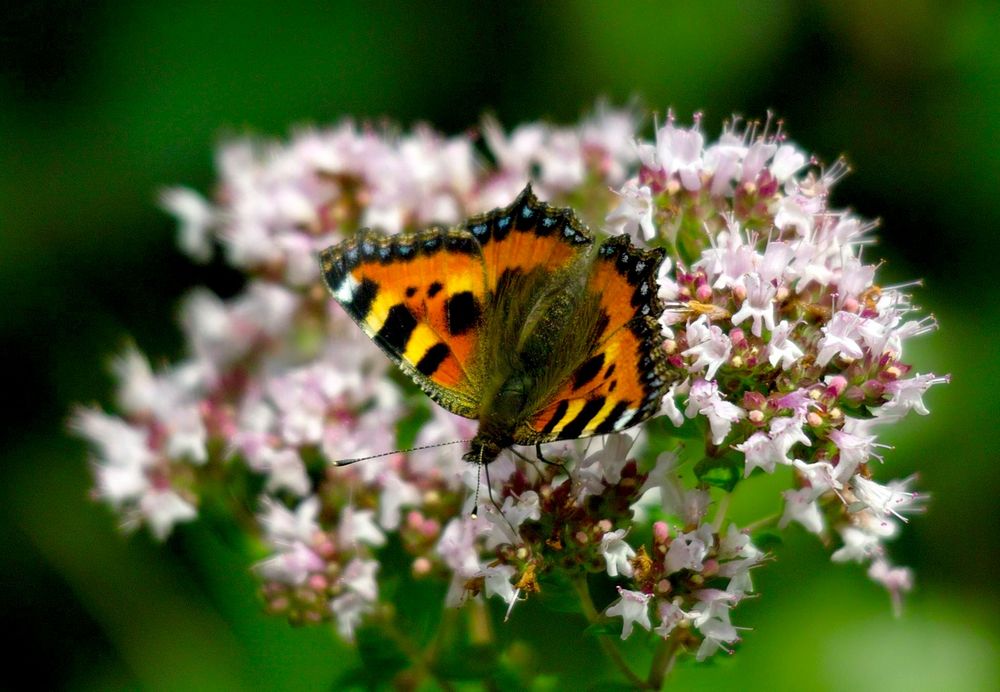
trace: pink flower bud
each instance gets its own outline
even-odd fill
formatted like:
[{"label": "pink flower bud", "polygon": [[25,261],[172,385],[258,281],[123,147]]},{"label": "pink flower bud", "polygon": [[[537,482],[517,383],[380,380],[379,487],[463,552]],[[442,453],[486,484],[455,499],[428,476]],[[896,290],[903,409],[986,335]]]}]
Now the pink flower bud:
[{"label": "pink flower bud", "polygon": [[656,521],[653,526],[653,532],[654,540],[661,543],[666,542],[669,538],[669,527],[664,521]]},{"label": "pink flower bud", "polygon": [[830,379],[828,386],[827,392],[835,397],[839,397],[844,391],[848,384],[848,380],[842,375],[836,375]]}]

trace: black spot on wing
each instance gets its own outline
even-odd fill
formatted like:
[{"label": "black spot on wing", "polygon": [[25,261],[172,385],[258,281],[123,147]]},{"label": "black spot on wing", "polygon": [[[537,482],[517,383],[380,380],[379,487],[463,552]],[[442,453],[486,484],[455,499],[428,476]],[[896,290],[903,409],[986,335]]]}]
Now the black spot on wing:
[{"label": "black spot on wing", "polygon": [[408,308],[402,304],[397,304],[390,308],[385,322],[375,336],[375,341],[392,352],[402,353],[417,323],[416,319]]},{"label": "black spot on wing", "polygon": [[447,357],[450,353],[450,348],[444,343],[437,343],[428,350],[416,365],[417,370],[426,376],[430,377]]},{"label": "black spot on wing", "polygon": [[443,286],[440,282],[434,281],[429,287],[427,293],[428,297],[432,298],[436,296],[438,292],[442,290]]},{"label": "black spot on wing", "polygon": [[611,363],[607,369],[604,375],[605,380],[611,377],[615,371],[616,365],[615,363]]},{"label": "black spot on wing", "polygon": [[446,302],[445,308],[448,332],[452,335],[461,335],[467,332],[479,324],[482,316],[482,309],[480,303],[469,290],[452,295]]},{"label": "black spot on wing", "polygon": [[605,397],[601,396],[588,400],[575,417],[560,431],[559,436],[562,439],[574,439],[579,437],[590,422],[604,406],[605,402]]},{"label": "black spot on wing", "polygon": [[573,376],[573,389],[576,390],[593,380],[600,372],[603,367],[605,357],[604,353],[600,353],[585,361],[582,365],[578,367]]},{"label": "black spot on wing", "polygon": [[353,294],[350,301],[343,306],[348,313],[356,320],[363,320],[367,315],[378,293],[378,285],[375,281],[364,277]]},{"label": "black spot on wing", "polygon": [[405,293],[407,297],[412,297],[416,294],[417,290],[417,288],[413,286],[408,286]]}]

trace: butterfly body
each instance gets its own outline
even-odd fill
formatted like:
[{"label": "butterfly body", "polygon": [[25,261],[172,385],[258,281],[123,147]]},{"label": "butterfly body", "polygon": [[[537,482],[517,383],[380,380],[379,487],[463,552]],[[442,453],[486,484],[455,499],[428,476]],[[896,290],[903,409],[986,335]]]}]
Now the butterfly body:
[{"label": "butterfly body", "polygon": [[611,237],[594,252],[592,236],[570,210],[553,208],[539,202],[527,187],[510,206],[471,218],[459,226],[388,236],[366,230],[321,254],[323,276],[333,296],[372,339],[435,401],[451,412],[479,420],[479,430],[464,459],[489,464],[504,448],[615,432],[654,415],[673,376],[661,347],[663,339],[657,319],[663,308],[657,298],[656,273],[664,252],[634,248],[626,236]]}]

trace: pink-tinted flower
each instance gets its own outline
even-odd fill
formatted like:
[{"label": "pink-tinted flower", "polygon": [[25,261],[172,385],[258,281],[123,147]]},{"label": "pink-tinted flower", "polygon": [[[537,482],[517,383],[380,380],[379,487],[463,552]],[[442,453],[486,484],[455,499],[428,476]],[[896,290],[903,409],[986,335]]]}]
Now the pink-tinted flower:
[{"label": "pink-tinted flower", "polygon": [[762,328],[765,327],[770,331],[774,330],[774,308],[772,301],[776,293],[776,288],[768,282],[762,279],[760,275],[755,273],[749,273],[744,278],[744,283],[746,287],[746,297],[740,309],[732,316],[731,321],[733,325],[738,325],[748,318],[753,319],[752,333],[759,338],[762,334]]},{"label": "pink-tinted flower", "polygon": [[624,539],[628,532],[626,528],[604,533],[601,540],[600,551],[606,562],[607,574],[612,577],[616,577],[620,574],[625,577],[631,577],[633,573],[633,568],[630,561],[635,555],[635,551]]},{"label": "pink-tinted flower", "polygon": [[704,379],[713,380],[718,370],[729,358],[732,346],[730,339],[718,326],[708,324],[706,315],[689,324],[687,328],[687,339],[690,346],[682,355],[695,357],[689,368],[693,373],[707,367]]},{"label": "pink-tinted flower", "polygon": [[713,382],[699,379],[692,385],[685,414],[691,419],[696,415],[703,415],[708,418],[712,434],[712,444],[721,444],[735,422],[745,417],[745,412],[735,405],[722,399],[718,391],[718,386]]},{"label": "pink-tinted flower", "polygon": [[809,487],[797,490],[785,490],[782,494],[785,499],[785,511],[779,523],[780,528],[786,527],[792,520],[799,523],[812,533],[820,534],[824,527],[824,521],[814,497],[813,492]]},{"label": "pink-tinted flower", "polygon": [[652,596],[641,592],[623,589],[620,585],[617,589],[621,597],[604,611],[606,616],[613,617],[623,617],[623,627],[621,639],[627,639],[631,634],[635,624],[649,631],[651,627],[648,604]]}]

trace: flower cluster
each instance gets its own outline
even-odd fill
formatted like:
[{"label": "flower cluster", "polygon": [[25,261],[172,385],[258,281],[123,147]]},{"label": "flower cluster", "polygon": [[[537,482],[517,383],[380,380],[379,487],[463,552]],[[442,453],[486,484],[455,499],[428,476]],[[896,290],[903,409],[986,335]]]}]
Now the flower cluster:
[{"label": "flower cluster", "polygon": [[[917,374],[902,360],[904,341],[935,327],[931,318],[920,318],[902,289],[881,287],[860,255],[874,225],[827,206],[829,189],[845,171],[840,163],[824,171],[770,126],[732,124],[708,146],[699,125],[682,129],[670,117],[650,141],[636,140],[636,113],[602,107],[576,127],[527,124],[507,134],[491,119],[479,129],[488,157],[478,153],[473,136],[445,137],[424,126],[406,134],[352,124],[299,132],[288,142],[231,141],[218,154],[220,181],[210,200],[181,187],[164,192],[161,202],[180,219],[180,246],[199,262],[219,251],[249,278],[241,295],[225,301],[200,288],[186,297],[181,314],[190,354],[158,372],[132,347],[116,360],[117,413],[80,408],[72,425],[94,445],[95,495],[119,511],[127,527],[146,526],[160,540],[209,503],[225,505],[266,555],[255,567],[267,609],[297,623],[333,621],[347,639],[364,623],[384,618],[380,590],[384,550],[404,550],[411,578],[447,581],[449,606],[481,594],[503,600],[509,613],[519,600],[563,582],[578,589],[582,612],[595,622],[621,617],[623,639],[639,626],[704,658],[739,639],[729,613],[751,590],[749,571],[766,559],[745,528],[725,522],[726,497],[748,478],[788,466],[795,479],[775,520],[780,528],[794,522],[817,534],[839,533],[834,562],[870,562],[869,574],[898,597],[911,586],[910,572],[890,565],[884,545],[923,501],[906,481],[874,481],[870,461],[880,458],[877,431],[913,410],[926,415],[922,394],[947,378]],[[322,289],[317,252],[368,225],[392,232],[451,222],[510,202],[529,179],[542,200],[573,207],[593,228],[632,234],[639,243],[668,250],[659,278],[665,353],[678,376],[661,410],[688,442],[679,447],[669,426],[546,447],[547,466],[509,450],[484,470],[465,463],[452,443],[473,437],[476,424],[428,406]],[[602,582],[614,601],[600,614],[589,596]],[[384,458],[342,468],[331,463],[371,455]],[[383,454],[412,444],[418,451]]]},{"label": "flower cluster", "polygon": [[663,318],[671,364],[689,374],[664,401],[664,411],[677,426],[686,418],[705,419],[710,453],[736,450],[746,478],[758,469],[771,474],[780,465],[793,467],[797,486],[784,492],[785,509],[779,527],[795,521],[817,535],[834,528],[844,545],[833,554],[834,561],[873,561],[869,574],[891,590],[895,598],[911,584],[907,572],[889,566],[883,543],[896,534],[907,513],[918,510],[924,497],[907,489],[913,478],[882,485],[871,478],[870,460],[879,459],[876,429],[897,422],[911,410],[927,415],[922,397],[929,387],[948,378],[916,374],[902,359],[905,340],[936,328],[932,317],[918,317],[909,297],[899,289],[875,284],[876,267],[862,262],[862,250],[874,225],[827,206],[829,189],[846,170],[840,162],[828,170],[798,175],[808,160],[778,132],[757,134],[757,127],[727,129],[717,142],[705,148],[699,128],[677,128],[672,119],[656,132],[655,143],[638,143],[641,166],[619,191],[621,201],[606,222],[643,240],[673,248],[674,264],[662,266],[660,295],[671,307]]}]

